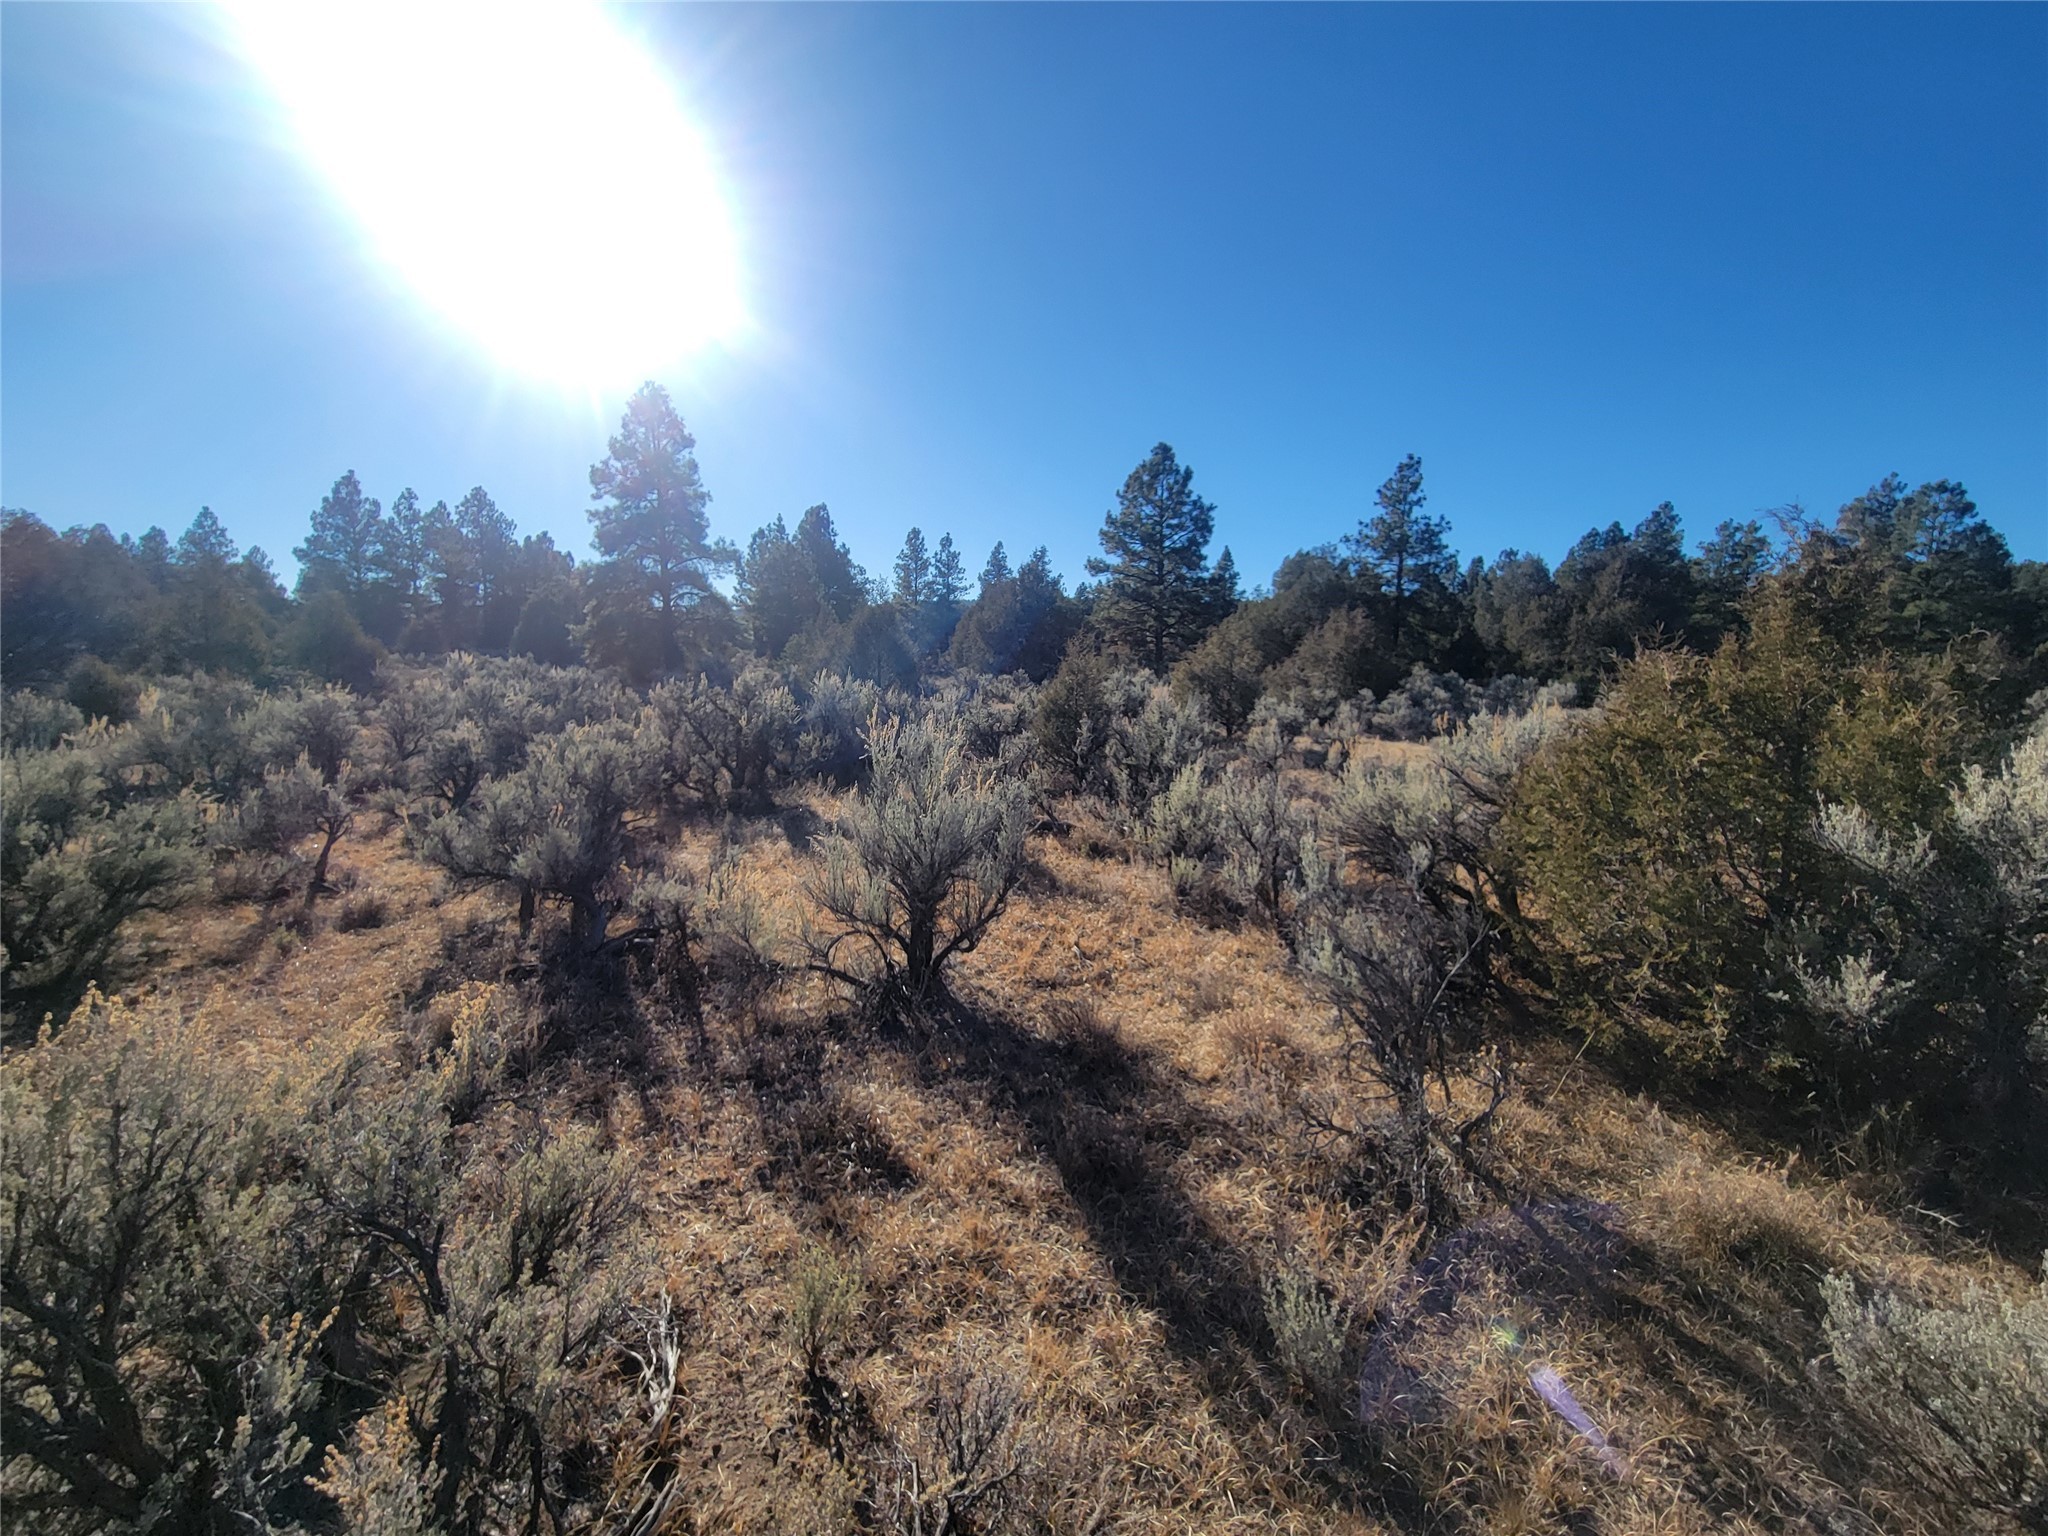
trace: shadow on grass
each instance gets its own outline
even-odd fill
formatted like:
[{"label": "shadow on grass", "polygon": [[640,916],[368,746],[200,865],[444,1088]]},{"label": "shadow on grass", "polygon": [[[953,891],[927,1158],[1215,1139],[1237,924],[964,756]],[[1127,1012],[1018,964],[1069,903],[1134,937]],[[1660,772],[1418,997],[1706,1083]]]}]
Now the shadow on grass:
[{"label": "shadow on grass", "polygon": [[1368,1438],[1343,1409],[1308,1407],[1276,1396],[1272,1384],[1285,1379],[1264,1314],[1259,1278],[1263,1260],[1230,1241],[1185,1189],[1170,1165],[1199,1137],[1232,1137],[1189,1101],[1162,1063],[1097,1023],[1085,1001],[1048,1008],[1045,1033],[987,1005],[954,999],[927,1022],[930,1034],[914,1029],[884,1034],[883,1042],[911,1054],[927,1087],[966,1089],[1022,1130],[1037,1153],[1053,1167],[1122,1291],[1162,1320],[1169,1345],[1203,1385],[1218,1421],[1254,1466],[1271,1463],[1287,1423],[1309,1444],[1301,1459],[1315,1496],[1351,1513],[1368,1514],[1413,1530],[1455,1528],[1404,1473],[1373,1456]]},{"label": "shadow on grass", "polygon": [[[1899,1120],[1892,1169],[1881,1180],[1892,1188],[1883,1203],[1937,1247],[1953,1236],[1982,1246],[2008,1262],[2033,1271],[2048,1243],[2048,1096],[2019,1088],[1996,1110],[1985,1110],[1951,1090],[1946,1103],[1932,1089]],[[1879,1112],[1834,1106],[1818,1094],[1803,1097],[1757,1092],[1754,1078],[1694,1081],[1670,1070],[1644,1048],[1625,1043],[1594,1053],[1593,1059],[1622,1091],[1655,1100],[1668,1112],[1692,1115],[1725,1133],[1748,1157],[1776,1163],[1795,1153],[1816,1167],[1838,1166],[1837,1155],[1864,1133],[1856,1128],[1859,1113],[1872,1125]],[[1579,1038],[1561,1030],[1553,1038],[1569,1048],[1581,1048]]]}]

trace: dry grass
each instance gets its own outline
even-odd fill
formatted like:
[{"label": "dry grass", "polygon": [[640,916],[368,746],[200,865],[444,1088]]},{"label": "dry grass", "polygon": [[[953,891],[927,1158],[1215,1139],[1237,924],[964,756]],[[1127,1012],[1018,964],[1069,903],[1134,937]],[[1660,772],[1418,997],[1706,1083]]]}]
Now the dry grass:
[{"label": "dry grass", "polygon": [[[1087,852],[1108,848],[1077,812],[1067,836],[1036,841],[1034,874],[981,948],[956,966],[956,1004],[941,1016],[890,1029],[847,1018],[833,989],[806,976],[714,994],[702,1038],[667,1028],[629,1048],[556,1053],[497,1114],[594,1119],[635,1162],[648,1228],[683,1330],[672,1449],[693,1492],[670,1531],[837,1531],[867,1517],[860,1445],[911,1443],[933,1381],[959,1361],[1024,1385],[1021,1482],[1048,1531],[1140,1532],[1939,1531],[1943,1510],[1859,1449],[1817,1357],[1817,1279],[1832,1268],[1935,1295],[2014,1277],[1980,1254],[1939,1250],[1917,1229],[1833,1181],[1744,1159],[1725,1137],[1620,1093],[1593,1070],[1530,1045],[1467,1231],[1429,1243],[1377,1201],[1352,1157],[1307,1126],[1297,1107],[1312,1094],[1343,1096],[1339,1039],[1262,928],[1216,929],[1176,915],[1161,872]],[[305,935],[280,946],[276,921],[247,904],[179,916],[157,991],[205,1010],[220,1047],[278,1063],[360,1046],[419,1054],[455,1039],[476,987],[509,976],[508,907],[489,892],[451,900],[388,832],[346,842],[337,862],[386,909],[381,926],[351,929],[320,910]],[[1346,1321],[1345,1369],[1394,1388],[1363,1422],[1353,1401],[1323,1402],[1284,1367],[1267,1321],[1268,1278],[1284,1271],[1312,1283]],[[802,817],[743,831],[742,880],[786,934],[804,920]],[[818,1386],[787,1339],[801,1275],[822,1251],[859,1284]],[[1629,1467],[1617,1480],[1531,1386],[1535,1365],[1556,1369]],[[708,834],[683,834],[670,863],[701,878],[713,852]]]}]

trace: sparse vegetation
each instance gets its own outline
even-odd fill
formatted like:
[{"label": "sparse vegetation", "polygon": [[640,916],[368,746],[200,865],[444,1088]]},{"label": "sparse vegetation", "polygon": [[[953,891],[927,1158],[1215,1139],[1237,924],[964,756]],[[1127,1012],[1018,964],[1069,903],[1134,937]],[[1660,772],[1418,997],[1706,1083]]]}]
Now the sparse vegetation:
[{"label": "sparse vegetation", "polygon": [[811,964],[846,983],[918,1006],[937,999],[945,967],[955,954],[972,952],[1004,908],[1023,871],[1027,805],[1025,787],[969,760],[958,725],[932,716],[871,721],[869,732],[870,775],[826,847],[812,894],[835,928],[810,939]]},{"label": "sparse vegetation", "polygon": [[1857,1411],[1896,1452],[1919,1465],[1971,1510],[2037,1527],[2048,1515],[2048,1278],[2020,1300],[1973,1290],[1956,1306],[1925,1305],[1885,1291],[1860,1300],[1853,1280],[1834,1274],[1823,1285],[1829,1358],[1849,1389]]},{"label": "sparse vegetation", "polygon": [[1738,525],[1688,560],[1669,509],[1586,538],[1554,572],[1525,554],[1459,574],[1409,459],[1352,540],[1296,556],[1249,598],[1165,446],[1126,485],[1096,589],[1069,596],[1040,553],[1014,571],[998,546],[973,594],[950,536],[907,538],[886,592],[855,568],[822,506],[755,536],[728,601],[686,432],[659,391],[640,395],[599,479],[605,562],[573,569],[473,491],[458,508],[377,507],[348,476],[321,506],[294,604],[202,517],[120,634],[84,622],[82,570],[156,557],[8,517],[9,602],[72,618],[37,640],[9,618],[0,886],[8,1031],[0,1248],[6,1507],[48,1531],[508,1533],[1371,1531],[2025,1530],[2043,1519],[2043,1298],[2017,1270],[2039,1250],[2048,792],[2039,606],[1953,487],[1875,489],[1831,530],[1805,525],[1776,571]]}]

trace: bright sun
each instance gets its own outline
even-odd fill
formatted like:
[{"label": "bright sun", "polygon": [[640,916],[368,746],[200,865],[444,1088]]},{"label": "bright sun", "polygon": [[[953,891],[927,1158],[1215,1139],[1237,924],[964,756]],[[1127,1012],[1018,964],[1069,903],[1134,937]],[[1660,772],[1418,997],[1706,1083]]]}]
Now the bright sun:
[{"label": "bright sun", "polygon": [[510,368],[567,386],[602,389],[630,384],[710,343],[732,339],[743,321],[736,243],[720,187],[702,143],[654,61],[604,13],[589,5],[293,4],[251,2],[230,6],[237,42],[270,84],[301,144],[360,222],[375,250],[436,310]]}]

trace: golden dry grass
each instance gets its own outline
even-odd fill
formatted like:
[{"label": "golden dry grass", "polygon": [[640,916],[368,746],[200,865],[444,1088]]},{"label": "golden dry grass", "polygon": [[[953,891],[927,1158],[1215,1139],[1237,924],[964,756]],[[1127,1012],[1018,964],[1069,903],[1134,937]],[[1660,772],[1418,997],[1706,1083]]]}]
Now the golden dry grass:
[{"label": "golden dry grass", "polygon": [[[1378,1206],[1358,1167],[1308,1129],[1296,1107],[1311,1095],[1348,1103],[1340,1038],[1260,927],[1213,928],[1176,912],[1159,871],[1081,852],[1102,843],[1080,830],[1034,841],[1032,875],[980,949],[955,965],[956,1007],[906,1029],[853,1020],[823,981],[796,975],[765,991],[715,991],[702,1039],[684,1031],[559,1055],[520,1088],[517,1113],[593,1119],[635,1165],[644,1219],[684,1328],[675,1449],[694,1491],[674,1531],[821,1531],[852,1528],[860,1481],[834,1457],[783,1331],[799,1256],[822,1245],[859,1274],[864,1301],[834,1365],[848,1414],[885,1431],[913,1419],[923,1384],[963,1357],[1027,1384],[1035,1498],[1050,1529],[1143,1532],[1938,1531],[1942,1508],[1841,1435],[1818,1356],[1817,1280],[1832,1268],[1939,1296],[2012,1273],[1803,1168],[1746,1159],[1725,1135],[1622,1093],[1588,1065],[1531,1041],[1493,1146],[1493,1188],[1469,1191],[1476,1223],[1453,1253]],[[154,936],[172,952],[153,985],[165,1000],[202,1011],[215,1046],[277,1065],[363,1045],[407,1055],[448,1034],[459,997],[496,982],[512,995],[507,906],[488,892],[451,899],[390,832],[365,831],[336,855],[343,882],[384,897],[384,925],[343,933],[327,914],[290,941],[259,908],[231,905],[182,914]],[[1377,1360],[1413,1386],[1407,1415],[1361,1425],[1349,1402],[1317,1402],[1277,1366],[1260,1281],[1281,1268],[1307,1276],[1343,1310],[1352,1369]],[[788,934],[805,919],[801,839],[766,821],[745,830],[740,869]],[[1627,1480],[1614,1480],[1531,1387],[1536,1364],[1556,1368],[1628,1461]],[[674,868],[703,872],[712,839],[686,831],[670,852]]]}]

